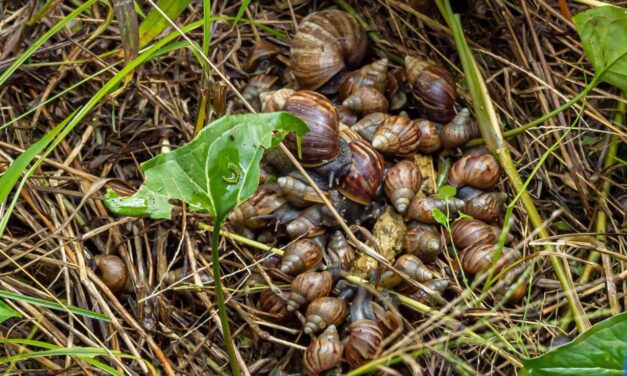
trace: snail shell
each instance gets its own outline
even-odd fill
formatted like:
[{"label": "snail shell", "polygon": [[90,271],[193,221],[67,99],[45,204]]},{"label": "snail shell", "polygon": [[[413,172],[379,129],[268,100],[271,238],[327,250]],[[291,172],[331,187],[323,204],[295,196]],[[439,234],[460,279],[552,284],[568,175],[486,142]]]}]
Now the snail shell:
[{"label": "snail shell", "polygon": [[[464,271],[469,274],[476,274],[490,268],[496,255],[497,247],[493,244],[481,244],[464,249],[461,254],[461,264]],[[522,256],[518,250],[511,248],[504,247],[497,263],[496,270],[494,271],[498,272],[505,266],[522,257]]]},{"label": "snail shell", "polygon": [[121,258],[115,255],[97,255],[93,258],[97,267],[102,281],[113,293],[124,292],[130,292],[132,289],[130,278],[128,278],[128,271],[124,262]]},{"label": "snail shell", "polygon": [[497,221],[500,218],[507,195],[501,192],[485,192],[487,193],[482,193],[472,198],[465,201],[464,213],[476,219],[478,219],[488,223]]},{"label": "snail shell", "polygon": [[312,341],[305,351],[304,356],[304,365],[309,375],[315,376],[335,367],[340,363],[343,351],[343,346],[341,342],[335,325],[329,325],[317,338]]},{"label": "snail shell", "polygon": [[353,67],[359,64],[365,55],[367,46],[367,36],[352,15],[338,10],[323,10],[309,15],[299,24],[291,46],[291,66],[295,77],[302,88],[312,90],[318,89],[347,67]]},{"label": "snail shell", "polygon": [[419,168],[411,161],[405,160],[396,164],[387,171],[384,182],[384,190],[388,198],[392,204],[399,213],[404,213],[414,195],[420,189],[422,177]]},{"label": "snail shell", "polygon": [[284,273],[294,275],[311,269],[315,269],[320,263],[322,261],[323,253],[322,249],[319,244],[312,240],[308,239],[300,239],[289,244],[286,249],[281,262],[280,270]]},{"label": "snail shell", "polygon": [[301,236],[314,237],[323,233],[324,233],[324,225],[331,223],[323,210],[327,209],[320,205],[314,205],[303,210],[294,220],[287,224],[286,230],[291,238],[296,238]]},{"label": "snail shell", "polygon": [[273,85],[277,82],[278,78],[277,76],[273,76],[262,74],[253,77],[249,80],[247,84],[242,91],[242,95],[245,100],[251,104],[253,108],[257,111],[261,109],[261,103],[260,94],[266,92],[270,91]]},{"label": "snail shell", "polygon": [[465,155],[454,163],[451,168],[448,179],[450,184],[457,187],[464,185],[470,185],[473,187],[481,189],[489,189],[495,186],[499,180],[501,171],[498,161],[490,154],[472,154]]},{"label": "snail shell", "polygon": [[339,190],[343,195],[352,200],[363,205],[367,205],[371,203],[383,181],[384,177],[384,168],[383,159],[381,155],[367,143],[360,141],[354,141],[349,144],[352,154],[353,160],[348,171],[340,180]]},{"label": "snail shell", "polygon": [[[437,293],[442,294],[446,289],[450,283],[450,279],[435,279],[422,283],[427,287]],[[437,303],[432,297],[423,290],[421,288],[409,297],[415,300],[422,303],[433,305]]]},{"label": "snail shell", "polygon": [[479,136],[480,134],[478,127],[472,120],[471,114],[467,108],[464,108],[448,123],[443,127],[440,137],[444,148],[449,150],[457,148],[463,145],[471,139]]},{"label": "snail shell", "polygon": [[372,146],[376,149],[384,153],[400,156],[405,156],[410,155],[416,152],[419,146],[421,136],[421,132],[415,122],[408,118],[401,116],[389,116],[376,130],[372,142]]},{"label": "snail shell", "polygon": [[344,321],[348,314],[348,308],[347,304],[344,300],[334,297],[321,297],[314,300],[308,305],[305,316],[306,316],[306,321],[304,325],[304,332],[307,334],[311,334],[316,333],[330,325],[339,325]]},{"label": "snail shell", "polygon": [[354,369],[372,360],[378,352],[380,346],[383,338],[383,334],[377,322],[367,319],[352,322],[350,326],[350,334],[344,350],[344,357]]},{"label": "snail shell", "polygon": [[365,114],[380,112],[387,112],[389,107],[389,103],[386,97],[377,89],[370,87],[361,87],[343,101],[342,105],[353,111]]},{"label": "snail shell", "polygon": [[346,125],[341,123],[340,126],[340,137],[345,141],[348,143],[355,141],[365,141],[360,134],[359,134],[354,130]]},{"label": "snail shell", "polygon": [[[433,279],[433,274],[416,255],[408,254],[404,254],[397,259],[394,265],[396,269],[408,275],[409,277],[418,282],[424,282]],[[388,288],[393,288],[399,286],[403,281],[402,277],[390,270],[385,270],[381,276],[381,281],[382,285]],[[414,286],[405,286],[404,283],[399,291],[404,291],[415,290]]]},{"label": "snail shell", "polygon": [[428,120],[423,119],[414,120],[421,132],[421,136],[418,151],[427,154],[432,154],[438,151],[442,146],[442,145],[436,124]]},{"label": "snail shell", "polygon": [[262,112],[273,112],[280,111],[283,109],[288,98],[292,96],[296,92],[292,89],[288,88],[284,88],[274,91],[263,92],[259,94],[261,102],[261,108]]},{"label": "snail shell", "polygon": [[282,296],[276,295],[272,290],[268,289],[261,293],[258,305],[259,309],[268,314],[270,320],[277,323],[281,323],[287,321],[288,318],[291,318],[292,314],[287,308],[286,298],[288,293],[282,292]]},{"label": "snail shell", "polygon": [[375,302],[373,302],[372,305],[374,314],[378,325],[382,332],[385,338],[399,328],[403,326],[403,322],[401,317],[397,313],[393,311],[384,309],[382,306]]},{"label": "snail shell", "polygon": [[279,193],[274,185],[264,185],[259,188],[252,197],[235,209],[228,217],[229,221],[236,226],[245,226],[251,229],[261,229],[268,225],[272,218],[271,214],[280,207],[285,204],[286,200],[281,193]]},{"label": "snail shell", "polygon": [[442,242],[439,233],[432,226],[421,224],[417,224],[407,229],[403,242],[403,249],[407,252],[416,256],[426,262],[434,259],[442,252]]},{"label": "snail shell", "polygon": [[260,71],[266,71],[270,66],[275,56],[279,55],[279,52],[275,45],[264,40],[260,40],[250,49],[241,67],[247,72]]},{"label": "snail shell", "polygon": [[436,196],[430,196],[428,197],[419,192],[415,195],[406,211],[405,216],[408,219],[414,219],[424,223],[436,223],[436,222],[433,216],[433,209],[436,208],[446,213],[447,207],[447,203],[450,216],[456,214],[458,210],[462,209],[464,206],[464,201],[454,197],[448,200],[448,202],[443,199]]},{"label": "snail shell", "polygon": [[322,201],[314,189],[302,181],[290,176],[284,176],[277,179],[277,183],[281,189],[287,201],[295,208],[305,208],[312,205],[314,203],[321,203]]},{"label": "snail shell", "polygon": [[414,57],[407,56],[405,59],[407,78],[411,85],[414,95],[424,108],[424,112],[427,118],[436,122],[445,123],[451,120],[454,116],[454,107],[456,96],[456,88],[455,81],[449,72],[440,66]]},{"label": "snail shell", "polygon": [[288,298],[287,307],[288,311],[293,311],[297,310],[302,306],[311,301],[317,298],[329,295],[333,286],[333,277],[331,273],[326,271],[320,272],[311,271],[299,274],[293,281],[291,287],[291,291]]},{"label": "snail shell", "polygon": [[365,87],[371,87],[384,94],[387,84],[388,67],[389,63],[387,59],[383,58],[372,63],[364,66],[358,70],[350,72],[344,76],[340,84],[338,95],[340,99],[345,99],[354,93],[359,89]]},{"label": "snail shell", "polygon": [[350,128],[358,133],[362,137],[369,142],[372,142],[376,130],[389,116],[388,114],[381,112],[375,112],[364,116],[356,123]]},{"label": "snail shell", "polygon": [[496,235],[493,227],[477,219],[462,219],[457,221],[453,224],[451,233],[453,242],[458,249],[462,249],[474,245],[489,244],[493,244],[497,241],[498,232]]},{"label": "snail shell", "polygon": [[336,230],[329,241],[327,248],[327,265],[330,267],[339,267],[344,270],[350,270],[356,258],[356,256],[352,246],[348,244],[346,238],[340,230]]},{"label": "snail shell", "polygon": [[356,123],[358,119],[357,114],[347,107],[343,106],[337,106],[336,109],[340,123],[340,128],[341,130],[341,124],[346,124],[345,125],[350,127]]},{"label": "snail shell", "polygon": [[522,263],[512,268],[503,274],[499,281],[497,286],[495,286],[496,294],[498,298],[503,297],[513,286],[514,288],[510,296],[510,302],[515,302],[519,301],[526,296],[528,287],[527,281],[521,281],[521,283],[517,285],[518,279],[527,267],[526,263]]}]

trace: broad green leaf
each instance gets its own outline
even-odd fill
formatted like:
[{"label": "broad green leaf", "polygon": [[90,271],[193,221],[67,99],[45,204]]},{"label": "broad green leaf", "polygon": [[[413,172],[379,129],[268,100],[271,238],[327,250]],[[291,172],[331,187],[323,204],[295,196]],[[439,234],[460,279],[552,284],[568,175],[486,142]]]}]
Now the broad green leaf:
[{"label": "broad green leaf", "polygon": [[7,320],[8,319],[14,317],[21,317],[20,313],[14,310],[8,305],[2,301],[0,299],[0,324]]},{"label": "broad green leaf", "polygon": [[558,376],[562,375],[573,376],[623,376],[625,371],[625,360],[627,353],[627,313],[622,313],[597,324],[567,344],[557,348],[537,358],[521,360],[529,376]]},{"label": "broad green leaf", "polygon": [[445,185],[441,187],[440,186],[439,193],[440,197],[445,200],[448,200],[454,197],[457,192],[455,187],[454,187],[450,185]]},{"label": "broad green leaf", "polygon": [[226,116],[208,125],[188,144],[149,160],[141,165],[145,173],[145,183],[135,195],[120,198],[114,191],[108,191],[103,200],[110,210],[118,214],[133,216],[149,216],[153,218],[170,218],[173,205],[169,200],[176,199],[188,203],[192,208],[205,210],[221,221],[236,207],[254,193],[257,187],[260,171],[259,164],[264,150],[278,145],[289,132],[295,131],[299,140],[308,129],[301,120],[285,112]]},{"label": "broad green leaf", "polygon": [[[142,22],[139,27],[139,44],[140,48],[145,46],[149,43],[169,26],[170,24],[157,9],[152,9],[145,19]],[[172,20],[176,19],[184,10],[190,4],[191,0],[161,0],[156,3],[157,7]]]},{"label": "broad green leaf", "polygon": [[[627,10],[617,7],[605,6],[592,9],[578,14],[572,18],[581,39],[584,52],[592,64],[597,74],[602,74],[601,79],[627,92]],[[612,65],[609,69],[603,73],[604,69]]]},{"label": "broad green leaf", "polygon": [[437,208],[433,208],[432,213],[433,216],[436,221],[440,224],[446,226],[448,223],[448,219],[447,215]]}]

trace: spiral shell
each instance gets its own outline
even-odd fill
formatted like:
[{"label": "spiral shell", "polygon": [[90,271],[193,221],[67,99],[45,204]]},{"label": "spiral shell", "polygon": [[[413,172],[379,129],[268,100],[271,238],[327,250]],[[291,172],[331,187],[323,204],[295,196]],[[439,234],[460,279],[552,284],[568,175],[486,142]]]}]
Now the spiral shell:
[{"label": "spiral shell", "polygon": [[276,295],[272,290],[268,289],[261,293],[259,300],[258,307],[264,312],[268,314],[270,320],[277,323],[281,323],[286,321],[292,317],[292,313],[287,310],[287,304],[285,300],[287,297],[287,293],[282,292],[282,296]]},{"label": "spiral shell", "polygon": [[497,221],[500,217],[507,197],[507,194],[500,192],[485,192],[487,193],[482,193],[472,198],[465,201],[464,213],[476,219],[478,219],[488,223]]},{"label": "spiral shell", "polygon": [[[450,283],[450,279],[433,279],[435,280],[425,281],[424,285],[438,294],[442,294],[446,289]],[[419,302],[431,305],[438,304],[428,293],[421,289],[419,289],[409,297]]]},{"label": "spiral shell", "polygon": [[384,168],[382,156],[367,143],[360,141],[355,141],[348,144],[352,152],[353,160],[349,170],[340,180],[339,190],[343,195],[352,200],[363,205],[369,204],[375,196],[384,179]]},{"label": "spiral shell", "polygon": [[[412,279],[418,282],[424,282],[433,279],[433,274],[416,255],[408,254],[404,254],[396,260],[394,265],[396,269],[408,275]],[[409,286],[403,283],[402,277],[390,270],[385,270],[381,276],[381,282],[384,287],[391,288],[400,287],[399,291],[406,291],[415,290],[414,286]]]},{"label": "spiral shell", "polygon": [[451,233],[453,242],[458,249],[462,249],[474,245],[489,244],[493,244],[496,242],[497,236],[491,226],[477,219],[461,219],[453,224]]},{"label": "spiral shell", "polygon": [[443,128],[440,137],[444,148],[450,150],[461,146],[471,139],[479,136],[480,134],[478,127],[472,120],[471,114],[467,108],[464,108],[448,123]]},{"label": "spiral shell", "polygon": [[357,122],[358,118],[356,113],[347,107],[343,106],[337,106],[336,109],[340,123],[340,129],[342,124],[344,124],[349,127],[353,125]]},{"label": "spiral shell", "polygon": [[314,189],[302,181],[290,176],[284,176],[277,179],[277,183],[281,189],[287,201],[295,208],[305,208],[312,205],[314,203],[322,203],[322,201]]},{"label": "spiral shell", "polygon": [[288,298],[287,307],[288,311],[293,311],[297,310],[302,306],[311,301],[317,298],[329,295],[333,286],[333,279],[332,274],[326,271],[318,272],[311,271],[299,274],[293,281],[291,286],[291,290]]},{"label": "spiral shell", "polygon": [[119,257],[115,255],[97,255],[93,258],[97,267],[102,281],[113,293],[128,292],[132,290],[130,278],[128,278],[128,270],[123,260]]},{"label": "spiral shell", "polygon": [[347,241],[341,230],[336,230],[332,236],[327,246],[327,265],[330,267],[339,267],[344,270],[350,270],[356,258],[356,256],[352,246]]},{"label": "spiral shell", "polygon": [[259,94],[261,102],[261,108],[262,112],[273,112],[280,111],[283,109],[288,98],[292,96],[296,92],[292,89],[288,88],[284,88],[274,91],[263,92]]},{"label": "spiral shell", "polygon": [[[490,268],[493,262],[498,247],[493,244],[481,244],[464,249],[461,253],[461,264],[464,271],[469,274],[476,274]],[[500,256],[496,264],[496,272],[498,272],[505,266],[522,257],[518,250],[511,248],[504,247]]]},{"label": "spiral shell", "polygon": [[353,67],[359,64],[365,55],[367,46],[367,38],[365,33],[360,27],[354,17],[347,13],[337,10],[323,10],[309,15],[299,24],[291,46],[291,67],[296,78],[302,88],[312,90],[318,89],[333,78],[337,74],[347,67]]},{"label": "spiral shell", "polygon": [[261,103],[260,94],[266,92],[270,91],[272,87],[277,81],[279,77],[268,75],[263,74],[252,77],[247,84],[242,91],[242,95],[245,100],[257,111],[261,109]]},{"label": "spiral shell", "polygon": [[454,116],[454,107],[456,96],[456,87],[454,79],[448,71],[440,66],[414,57],[407,56],[405,59],[407,78],[411,85],[414,95],[423,106],[426,117],[436,122],[445,123],[451,120]]},{"label": "spiral shell", "polygon": [[408,118],[400,116],[389,116],[376,130],[372,142],[372,146],[376,149],[384,153],[400,156],[405,156],[413,154],[416,152],[420,144],[421,132],[415,122]]},{"label": "spiral shell", "polygon": [[273,44],[264,40],[259,40],[253,47],[249,49],[248,53],[241,67],[247,72],[260,71],[264,71],[269,68],[275,56],[279,54],[277,47]]},{"label": "spiral shell", "polygon": [[344,357],[354,369],[372,360],[378,352],[383,338],[383,334],[377,323],[373,320],[363,319],[351,323],[350,328],[350,334],[344,350]]},{"label": "spiral shell", "polygon": [[403,249],[407,252],[416,256],[426,262],[433,260],[442,252],[442,243],[441,238],[437,230],[428,225],[417,224],[407,229],[403,242]]},{"label": "spiral shell", "polygon": [[442,146],[442,145],[436,124],[428,120],[422,119],[414,120],[421,132],[421,136],[419,146],[417,150],[422,153],[428,154],[432,154],[438,151]]},{"label": "spiral shell", "polygon": [[386,97],[378,90],[370,87],[362,87],[344,100],[341,104],[351,110],[364,114],[379,112],[387,112],[389,107],[389,103]]},{"label": "spiral shell", "polygon": [[296,238],[301,236],[314,237],[324,233],[324,227],[323,227],[328,220],[324,212],[323,213],[324,208],[320,205],[314,205],[305,209],[293,220],[286,225],[286,230],[291,238]]},{"label": "spiral shell", "polygon": [[314,269],[322,262],[323,252],[319,244],[312,240],[308,239],[300,239],[289,244],[286,249],[281,262],[280,269],[283,273],[294,275],[309,270]]},{"label": "spiral shell", "polygon": [[384,94],[387,84],[388,64],[389,64],[388,60],[384,58],[376,61],[370,64],[365,65],[358,70],[350,72],[344,76],[340,84],[338,95],[340,99],[345,99],[354,93],[359,89],[365,87],[371,87]]},{"label": "spiral shell", "polygon": [[329,325],[317,338],[312,341],[305,351],[304,356],[304,365],[309,375],[315,376],[335,367],[340,363],[342,357],[343,347],[341,342],[335,325]]},{"label": "spiral shell", "polygon": [[420,187],[422,178],[419,168],[412,162],[407,159],[398,163],[388,170],[384,182],[384,190],[388,198],[392,204],[399,213],[404,213],[410,202]]},{"label": "spiral shell", "polygon": [[[309,132],[304,135],[302,139],[302,157],[301,162],[304,166],[311,167],[317,166],[328,162],[334,159],[338,155],[340,151],[338,143],[339,133],[339,120],[335,108],[327,98],[320,94],[312,91],[301,90],[296,92],[288,98],[283,109],[284,110],[302,119],[308,126]],[[296,156],[298,155],[297,150],[296,136],[291,132],[286,137],[284,142],[288,149]]]},{"label": "spiral shell", "polygon": [[466,184],[479,189],[489,189],[495,186],[499,181],[501,169],[497,160],[490,154],[472,154],[463,156],[452,165],[449,175],[449,184],[458,187]]},{"label": "spiral shell", "polygon": [[437,223],[433,215],[433,209],[436,208],[445,213],[446,213],[448,204],[448,210],[450,215],[456,214],[458,210],[462,209],[464,206],[464,201],[457,198],[451,198],[447,201],[436,196],[430,196],[428,197],[419,192],[415,195],[406,211],[405,215],[406,219],[414,219],[424,223]]},{"label": "spiral shell", "polygon": [[251,229],[260,229],[265,227],[272,219],[270,215],[276,210],[283,205],[286,201],[285,197],[280,193],[274,185],[265,185],[260,187],[255,194],[232,212],[228,217],[229,221],[236,226],[245,226]]},{"label": "spiral shell", "polygon": [[304,332],[307,334],[312,334],[316,333],[330,325],[340,325],[346,318],[348,314],[348,308],[347,304],[344,300],[334,297],[321,297],[312,301],[307,308],[305,316],[306,317],[306,321],[304,325]]},{"label": "spiral shell", "polygon": [[364,116],[356,123],[350,128],[358,133],[362,137],[369,142],[372,142],[375,133],[377,129],[389,116],[388,114],[381,112],[375,112]]}]

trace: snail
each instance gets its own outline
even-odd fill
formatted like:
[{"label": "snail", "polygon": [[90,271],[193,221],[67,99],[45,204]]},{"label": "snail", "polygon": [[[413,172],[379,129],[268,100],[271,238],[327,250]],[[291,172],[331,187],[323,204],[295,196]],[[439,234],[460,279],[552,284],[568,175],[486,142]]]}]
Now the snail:
[{"label": "snail", "polygon": [[448,180],[450,184],[456,187],[467,185],[481,189],[489,189],[495,186],[499,180],[501,171],[497,159],[490,154],[472,154],[465,155],[454,163],[451,168],[449,173]]},{"label": "snail", "polygon": [[442,243],[440,235],[433,226],[417,223],[407,229],[403,241],[403,249],[407,252],[416,256],[420,259],[426,262],[433,260],[442,252]]},{"label": "snail", "polygon": [[287,201],[295,208],[304,208],[310,206],[314,203],[322,203],[322,201],[314,189],[302,181],[291,176],[282,176],[277,179],[277,184],[281,189]]},{"label": "snail", "polygon": [[381,112],[375,112],[364,116],[351,127],[351,129],[358,133],[362,137],[368,142],[372,142],[376,129],[390,116],[385,113]]},{"label": "snail", "polygon": [[497,221],[501,216],[507,195],[501,192],[484,192],[486,193],[481,193],[469,199],[465,200],[464,213],[474,218],[488,223]]},{"label": "snail", "polygon": [[424,223],[437,223],[433,215],[433,209],[436,208],[445,213],[448,211],[449,215],[454,215],[456,212],[464,207],[464,201],[454,197],[447,200],[442,199],[437,196],[430,196],[428,197],[419,192],[412,199],[409,206],[406,211],[405,215],[406,219],[414,219]]},{"label": "snail", "polygon": [[382,156],[368,144],[362,141],[354,141],[349,144],[352,154],[352,162],[348,171],[340,180],[339,191],[348,198],[360,204],[365,205],[371,203],[383,181],[384,175],[384,168]]},{"label": "snail", "polygon": [[287,293],[281,291],[281,296],[274,293],[270,288],[261,293],[258,304],[259,309],[268,315],[271,321],[278,323],[283,323],[292,317],[292,313],[287,309],[287,304],[285,300],[287,297]]},{"label": "snail", "polygon": [[384,191],[390,201],[396,210],[400,213],[404,213],[411,200],[419,189],[421,185],[422,177],[419,169],[413,161],[404,160],[391,167],[387,172],[384,182]]},{"label": "snail", "polygon": [[373,301],[372,296],[365,287],[359,286],[356,295],[351,304],[350,309],[351,322],[367,319],[377,322],[383,334],[387,336],[398,328],[402,326],[402,319],[396,312],[384,309],[381,305]]},{"label": "snail", "polygon": [[333,285],[333,276],[331,272],[326,271],[320,272],[311,271],[299,274],[292,282],[291,291],[288,298],[287,307],[288,311],[293,311],[297,310],[302,306],[311,301],[319,297],[328,296],[332,289]]},{"label": "snail", "polygon": [[427,154],[432,154],[438,151],[442,147],[442,143],[440,137],[436,124],[428,120],[424,119],[413,120],[421,131],[421,136],[419,145],[417,151]]},{"label": "snail", "polygon": [[[302,154],[301,163],[307,167],[315,167],[329,162],[337,157],[340,152],[338,140],[339,138],[339,120],[335,108],[327,98],[320,94],[312,91],[301,90],[296,92],[287,99],[285,104],[283,110],[288,112],[300,118],[307,124],[309,131],[303,137],[301,142],[302,148]],[[285,137],[284,142],[287,148],[296,156],[298,155],[296,137],[292,132]]]},{"label": "snail", "polygon": [[250,103],[252,107],[256,110],[261,110],[261,103],[260,94],[266,92],[270,91],[272,87],[277,81],[279,77],[268,75],[262,74],[253,77],[249,80],[247,84],[242,91],[242,95],[245,100]]},{"label": "snail", "polygon": [[493,244],[495,243],[500,232],[500,229],[491,226],[477,219],[461,219],[452,224],[451,235],[453,242],[458,249],[462,249],[470,246],[488,244]]},{"label": "snail", "polygon": [[236,226],[244,226],[253,229],[261,229],[268,225],[273,218],[272,213],[284,204],[286,200],[278,190],[276,185],[268,185],[260,186],[253,196],[238,207],[228,216],[229,221]]},{"label": "snail", "polygon": [[338,143],[340,152],[338,156],[330,162],[317,167],[313,170],[321,179],[325,181],[325,189],[329,189],[338,184],[338,180],[349,171],[353,158],[353,154],[348,142],[343,138],[339,138]]},{"label": "snail", "polygon": [[[171,286],[175,284],[184,283],[188,284],[190,283],[195,284],[194,274],[189,270],[185,268],[181,267],[173,270],[168,271],[165,275],[163,279],[164,283],[168,286]],[[200,285],[208,285],[213,283],[213,277],[203,270],[197,272],[200,279]]]},{"label": "snail", "polygon": [[378,112],[387,112],[389,105],[387,98],[378,90],[372,87],[361,87],[342,102],[343,106],[351,110],[365,115]]},{"label": "snail", "polygon": [[358,117],[356,113],[347,107],[343,106],[336,106],[336,109],[340,123],[350,127],[351,126],[355,124],[358,120]]},{"label": "snail", "polygon": [[340,135],[341,139],[342,139],[348,143],[355,141],[366,141],[363,137],[350,127],[349,127],[345,124],[340,124]]},{"label": "snail", "polygon": [[400,68],[395,68],[391,70],[388,70],[387,79],[387,84],[384,92],[387,97],[390,101],[390,110],[396,111],[404,107],[407,103],[407,96],[403,89],[404,83],[406,80],[405,70]]},{"label": "snail", "polygon": [[472,120],[471,114],[467,108],[463,108],[451,121],[444,126],[440,135],[441,141],[444,148],[449,150],[457,148],[463,145],[468,141],[473,138],[480,136],[479,130],[476,124]]},{"label": "snail", "polygon": [[286,230],[291,238],[296,238],[302,236],[313,237],[319,235],[325,231],[323,226],[334,224],[334,220],[327,214],[328,209],[322,205],[313,205],[303,210],[294,220],[287,224]]},{"label": "snail", "polygon": [[308,306],[305,313],[306,321],[304,325],[304,332],[307,334],[312,334],[316,333],[330,325],[339,325],[344,321],[348,314],[348,307],[345,300],[335,297],[320,297],[312,301]]},{"label": "snail", "polygon": [[449,72],[442,67],[415,57],[407,56],[405,60],[407,79],[411,86],[413,94],[423,107],[425,115],[428,119],[442,123],[448,123],[454,116],[454,107],[456,96],[456,88],[455,81]]},{"label": "snail", "polygon": [[341,361],[343,350],[343,346],[341,342],[335,325],[331,324],[317,338],[312,341],[305,351],[304,356],[304,365],[309,375],[318,375],[337,366]]},{"label": "snail", "polygon": [[494,287],[497,297],[500,298],[504,296],[512,289],[510,297],[510,301],[516,302],[522,299],[527,294],[528,284],[526,280],[518,282],[520,275],[524,272],[527,266],[524,262],[513,267],[509,271],[505,272],[498,282]]},{"label": "snail", "polygon": [[283,109],[288,98],[292,96],[296,92],[292,89],[288,88],[284,88],[274,91],[269,91],[260,93],[259,96],[261,103],[261,108],[262,112],[273,112],[280,111]]},{"label": "snail", "polygon": [[281,262],[280,269],[283,273],[294,275],[309,270],[314,269],[322,262],[323,252],[319,244],[312,240],[308,239],[300,239],[289,244],[286,249]]},{"label": "snail", "polygon": [[350,333],[344,349],[344,356],[348,363],[354,368],[356,368],[374,359],[379,350],[380,345],[383,339],[383,334],[376,321],[368,319],[361,319],[351,323],[349,327]]},{"label": "snail", "polygon": [[421,132],[417,125],[411,119],[401,116],[388,116],[376,130],[372,142],[372,146],[376,149],[386,154],[390,154],[400,156],[404,156],[414,154],[417,150],[420,142]]},{"label": "snail", "polygon": [[[408,275],[409,277],[418,282],[424,282],[433,279],[433,274],[423,263],[417,256],[410,254],[404,254],[395,261],[394,267],[398,270]],[[399,291],[404,292],[416,289],[412,286],[408,286],[402,284],[403,280],[398,274],[390,270],[386,270],[381,275],[381,284],[387,288],[391,288],[400,287]]]},{"label": "snail", "polygon": [[355,253],[351,245],[349,245],[344,235],[340,230],[336,230],[333,234],[327,246],[326,261],[328,267],[338,267],[344,270],[349,270],[352,266],[356,258]]},{"label": "snail", "polygon": [[[430,289],[439,294],[443,293],[449,285],[450,281],[449,279],[434,279],[429,281],[424,282],[423,284]],[[438,303],[427,293],[423,289],[419,289],[410,296],[410,297],[415,300],[422,303],[434,305]]]},{"label": "snail", "polygon": [[96,255],[94,258],[95,264],[98,269],[102,281],[113,293],[126,292],[130,292],[132,289],[131,281],[128,275],[128,271],[124,262],[121,258],[115,255]]},{"label": "snail", "polygon": [[363,87],[370,87],[375,89],[382,93],[386,91],[388,72],[388,60],[384,58],[372,63],[365,65],[359,69],[348,73],[344,76],[340,84],[338,96],[341,100],[345,99]]},{"label": "snail", "polygon": [[[498,247],[493,244],[479,244],[481,245],[472,246],[467,248],[462,251],[460,260],[464,272],[471,274],[476,274],[490,268],[494,261]],[[500,271],[505,266],[521,258],[522,256],[518,250],[511,248],[504,247],[496,264],[496,272]]]},{"label": "snail", "polygon": [[246,72],[265,71],[270,67],[272,62],[279,52],[275,45],[264,40],[257,41],[254,46],[250,48],[246,57],[242,65],[242,67]]},{"label": "snail", "polygon": [[291,46],[291,65],[295,78],[303,89],[315,90],[320,88],[346,69],[357,66],[365,56],[367,45],[367,35],[360,27],[354,17],[347,13],[337,10],[323,10],[309,15],[299,24]]}]

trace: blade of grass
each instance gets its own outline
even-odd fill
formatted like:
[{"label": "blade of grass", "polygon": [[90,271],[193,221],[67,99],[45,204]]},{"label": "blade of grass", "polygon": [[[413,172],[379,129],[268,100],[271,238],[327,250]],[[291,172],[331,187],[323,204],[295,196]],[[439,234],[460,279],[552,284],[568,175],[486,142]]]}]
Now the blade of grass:
[{"label": "blade of grass", "polygon": [[113,0],[113,4],[121,35],[123,48],[125,52],[125,61],[127,64],[137,56],[139,48],[139,36],[137,16],[134,7],[133,0]]},{"label": "blade of grass", "polygon": [[250,0],[242,0],[242,2],[239,8],[232,26],[236,26],[239,21],[242,17],[247,8],[250,3]]},{"label": "blade of grass", "polygon": [[0,298],[10,299],[11,300],[24,302],[32,305],[44,307],[59,311],[68,311],[74,314],[91,318],[107,322],[111,321],[108,316],[104,314],[73,306],[63,305],[46,300],[8,291],[0,291]]},{"label": "blade of grass", "polygon": [[[144,47],[165,30],[169,25],[166,19],[157,11],[153,9],[142,22],[139,27],[139,48]],[[157,4],[161,10],[172,19],[176,19],[187,7],[191,2],[191,0],[160,0]]]},{"label": "blade of grass", "polygon": [[[536,208],[533,200],[526,190],[503,139],[497,116],[486,86],[473,55],[466,41],[460,22],[459,15],[453,13],[449,0],[436,0],[439,9],[452,31],[458,51],[472,99],[475,112],[481,131],[482,136],[490,152],[496,155],[514,189],[518,194],[532,225],[537,228],[542,228],[537,235],[541,238],[549,238],[549,233],[543,226],[543,220]],[[561,259],[554,255],[548,256],[565,294],[574,318],[578,331],[582,332],[590,327],[590,323],[575,291],[573,282]],[[555,251],[552,245],[548,244],[544,246],[551,255]]]}]

